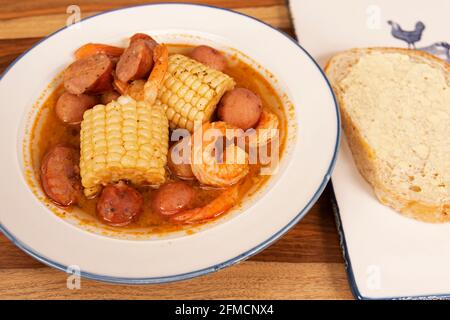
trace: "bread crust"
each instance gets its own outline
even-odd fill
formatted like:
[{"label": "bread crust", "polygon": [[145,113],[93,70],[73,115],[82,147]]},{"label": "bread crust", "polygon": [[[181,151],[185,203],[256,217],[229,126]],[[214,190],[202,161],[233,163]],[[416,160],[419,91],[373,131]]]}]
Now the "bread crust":
[{"label": "bread crust", "polygon": [[[379,171],[380,162],[375,152],[366,140],[358,127],[352,120],[345,107],[344,103],[343,94],[345,90],[339,86],[339,83],[346,75],[340,78],[336,73],[337,64],[344,63],[343,69],[348,68],[347,73],[351,66],[358,61],[359,57],[363,55],[375,52],[388,53],[396,53],[405,54],[413,58],[419,58],[427,62],[438,63],[449,76],[450,72],[450,64],[445,61],[425,52],[410,49],[383,47],[376,47],[364,49],[353,49],[339,53],[333,56],[327,63],[324,70],[328,77],[339,104],[341,113],[343,129],[346,136],[357,167],[362,176],[369,182],[373,188],[376,196],[380,202],[394,209],[404,215],[424,222],[437,223],[450,222],[450,203],[426,203],[417,201],[404,196],[394,190],[388,190],[382,180],[377,174]],[[348,61],[341,59],[343,56],[356,58]]]}]

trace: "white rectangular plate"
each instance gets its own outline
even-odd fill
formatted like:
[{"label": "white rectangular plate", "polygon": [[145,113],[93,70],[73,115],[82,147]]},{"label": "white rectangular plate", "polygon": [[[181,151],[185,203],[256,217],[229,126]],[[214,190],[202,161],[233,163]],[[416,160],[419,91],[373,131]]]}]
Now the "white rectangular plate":
[{"label": "white rectangular plate", "polygon": [[[332,179],[336,200],[336,216],[351,286],[354,294],[359,299],[424,298],[450,298],[450,251],[447,246],[450,241],[450,224],[433,225],[406,218],[378,202],[370,186],[360,175],[353,161],[351,153],[344,137]],[[300,42],[319,62],[323,66],[331,55],[337,52],[356,47],[389,46],[408,47],[407,39],[411,40],[410,46],[430,52],[450,62],[448,43],[449,41],[450,20],[447,15],[450,10],[450,0],[432,0],[428,1],[412,0],[347,0],[343,1],[311,0],[291,0],[290,4],[296,30]],[[388,24],[389,20],[395,22],[406,32],[415,30],[420,33],[420,26],[415,26],[420,20],[425,26],[419,41],[414,42],[414,33],[403,33],[395,26]]]}]

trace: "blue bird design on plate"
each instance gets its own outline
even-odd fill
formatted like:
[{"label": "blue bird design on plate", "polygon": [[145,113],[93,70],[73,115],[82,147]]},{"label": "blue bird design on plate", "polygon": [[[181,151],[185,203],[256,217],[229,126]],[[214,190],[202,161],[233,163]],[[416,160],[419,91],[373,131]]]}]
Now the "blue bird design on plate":
[{"label": "blue bird design on plate", "polygon": [[450,63],[450,44],[446,42],[437,42],[433,44],[425,47],[418,48],[418,50],[424,51],[434,55]]},{"label": "blue bird design on plate", "polygon": [[416,43],[420,41],[422,37],[422,34],[425,29],[425,24],[419,20],[415,25],[415,29],[409,31],[405,30],[397,23],[391,20],[386,22],[391,26],[391,32],[392,36],[407,43],[408,48],[420,50],[434,55],[450,63],[450,44],[447,42],[437,42],[428,46],[416,48]]},{"label": "blue bird design on plate", "polygon": [[421,40],[422,34],[425,28],[425,24],[420,21],[416,23],[415,28],[414,30],[410,31],[403,30],[401,26],[397,23],[389,19],[388,23],[391,27],[391,34],[396,38],[403,41],[407,42],[409,48],[415,48],[415,43]]}]

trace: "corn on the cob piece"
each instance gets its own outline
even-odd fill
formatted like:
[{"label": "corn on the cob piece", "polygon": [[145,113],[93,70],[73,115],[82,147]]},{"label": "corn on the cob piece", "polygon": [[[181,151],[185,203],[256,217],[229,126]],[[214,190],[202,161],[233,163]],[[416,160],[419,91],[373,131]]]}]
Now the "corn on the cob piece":
[{"label": "corn on the cob piece", "polygon": [[84,118],[81,125],[80,142],[81,153],[80,164],[80,172],[85,195],[89,197],[93,196],[100,190],[101,186],[120,180],[128,180],[136,184],[162,184],[165,180],[165,170],[168,148],[168,121],[163,108],[157,105],[151,106],[142,101],[137,102],[128,96],[123,96],[116,100],[106,105],[98,105],[84,113]]},{"label": "corn on the cob piece", "polygon": [[195,124],[201,124],[210,120],[217,104],[225,92],[234,88],[235,84],[234,80],[227,75],[217,70],[212,69],[198,62],[180,54],[174,54],[169,57],[169,64],[168,71],[165,77],[164,83],[158,95],[158,99],[156,103],[164,107],[171,129],[184,128],[193,132]]}]

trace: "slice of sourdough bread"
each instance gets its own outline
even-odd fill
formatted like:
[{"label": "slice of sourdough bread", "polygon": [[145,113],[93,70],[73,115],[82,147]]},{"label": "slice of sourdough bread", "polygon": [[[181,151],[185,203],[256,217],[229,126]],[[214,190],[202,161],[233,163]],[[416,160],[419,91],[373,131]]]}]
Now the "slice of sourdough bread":
[{"label": "slice of sourdough bread", "polygon": [[450,222],[450,64],[426,53],[414,50],[391,48],[351,49],[333,56],[325,68],[339,102],[344,130],[356,164],[361,174],[372,186],[376,195],[381,202],[410,217],[429,222]]}]

